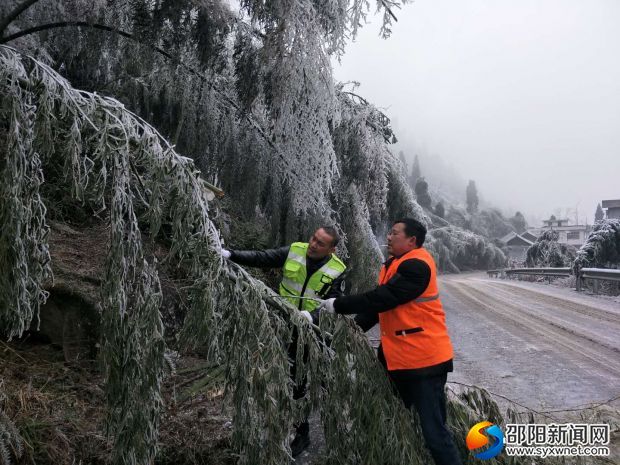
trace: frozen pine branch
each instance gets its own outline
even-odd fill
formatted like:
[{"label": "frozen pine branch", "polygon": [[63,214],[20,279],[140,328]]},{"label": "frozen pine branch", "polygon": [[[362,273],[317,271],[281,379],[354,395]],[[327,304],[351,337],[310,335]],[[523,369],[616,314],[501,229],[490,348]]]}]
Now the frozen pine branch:
[{"label": "frozen pine branch", "polygon": [[9,418],[0,405],[0,465],[15,465],[22,455],[24,448],[24,441],[12,420]]}]

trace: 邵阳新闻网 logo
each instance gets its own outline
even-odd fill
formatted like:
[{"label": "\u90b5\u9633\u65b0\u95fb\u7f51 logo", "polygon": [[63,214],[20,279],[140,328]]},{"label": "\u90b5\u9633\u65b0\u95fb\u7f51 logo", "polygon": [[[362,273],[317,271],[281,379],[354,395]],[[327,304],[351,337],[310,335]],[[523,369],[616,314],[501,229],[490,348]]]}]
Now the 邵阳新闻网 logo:
[{"label": "\u90b5\u9633\u65b0\u95fb\u7f51 logo", "polygon": [[[496,425],[488,421],[484,421],[478,423],[471,428],[466,437],[466,444],[469,450],[473,453],[476,458],[483,459],[489,459],[498,455],[501,451],[504,445],[504,436],[500,428]],[[488,445],[491,445],[485,450],[478,452],[474,452]]]}]

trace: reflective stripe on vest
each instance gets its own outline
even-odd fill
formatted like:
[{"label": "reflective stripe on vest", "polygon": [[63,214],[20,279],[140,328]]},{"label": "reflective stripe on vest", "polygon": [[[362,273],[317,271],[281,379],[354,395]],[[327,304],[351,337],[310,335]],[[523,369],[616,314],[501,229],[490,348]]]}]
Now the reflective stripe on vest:
[{"label": "reflective stripe on vest", "polygon": [[436,267],[432,256],[423,248],[417,248],[398,258],[394,259],[386,271],[385,264],[380,271],[379,285],[385,284],[391,277],[395,275],[400,264],[407,259],[417,259],[423,261],[429,266],[431,273],[429,284],[422,294],[417,298],[393,309],[379,314],[382,347],[388,370],[415,369],[436,365],[447,361],[453,358],[453,351],[445,322],[445,314],[440,300],[436,277]]},{"label": "reflective stripe on vest", "polygon": [[415,299],[414,302],[420,303],[424,302],[428,302],[439,299],[439,294],[434,295],[429,297],[423,297],[425,298],[420,297]]},{"label": "reflective stripe on vest", "polygon": [[331,288],[331,283],[345,271],[346,267],[342,261],[334,254],[331,255],[330,259],[309,278],[305,290],[303,287],[307,277],[306,266],[306,255],[308,247],[308,243],[293,243],[290,247],[288,255],[283,268],[283,276],[279,291],[280,295],[284,297],[294,306],[302,310],[312,311],[320,304],[316,301],[294,298],[299,297],[322,298]]}]

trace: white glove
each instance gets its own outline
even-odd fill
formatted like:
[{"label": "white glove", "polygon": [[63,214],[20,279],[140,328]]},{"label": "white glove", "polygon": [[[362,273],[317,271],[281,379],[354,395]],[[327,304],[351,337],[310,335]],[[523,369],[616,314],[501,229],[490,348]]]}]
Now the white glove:
[{"label": "white glove", "polygon": [[222,248],[220,252],[221,256],[226,259],[230,258],[231,256],[231,252],[228,250]]},{"label": "white glove", "polygon": [[333,298],[331,298],[322,301],[317,309],[321,312],[331,313],[331,314],[335,313],[334,302],[337,299]]},{"label": "white glove", "polygon": [[308,322],[312,324],[313,323],[313,319],[312,316],[309,311],[304,310],[299,313],[308,320]]}]

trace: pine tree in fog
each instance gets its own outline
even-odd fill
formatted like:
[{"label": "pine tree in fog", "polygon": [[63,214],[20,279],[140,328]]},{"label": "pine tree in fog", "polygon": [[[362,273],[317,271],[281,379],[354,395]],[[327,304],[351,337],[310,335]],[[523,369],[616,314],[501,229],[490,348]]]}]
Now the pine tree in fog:
[{"label": "pine tree in fog", "polygon": [[478,209],[478,205],[479,201],[475,181],[470,180],[466,188],[466,200],[467,212],[471,214],[476,213]]}]

